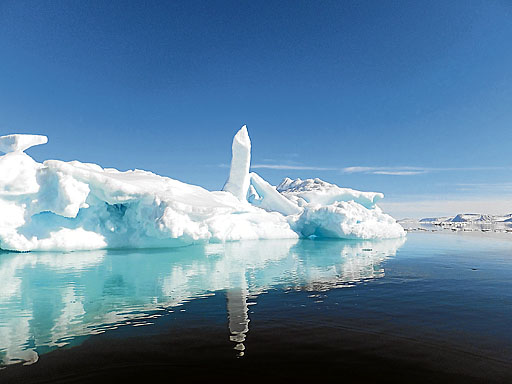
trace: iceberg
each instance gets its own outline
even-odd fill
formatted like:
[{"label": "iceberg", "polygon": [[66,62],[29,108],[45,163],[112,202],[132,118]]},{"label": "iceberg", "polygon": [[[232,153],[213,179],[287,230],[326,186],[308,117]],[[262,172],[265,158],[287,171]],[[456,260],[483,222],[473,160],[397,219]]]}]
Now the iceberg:
[{"label": "iceberg", "polygon": [[181,246],[199,242],[220,242],[263,239],[292,239],[311,236],[359,239],[394,238],[405,236],[405,231],[391,216],[384,214],[375,203],[384,196],[380,193],[356,191],[325,182],[319,179],[297,180],[286,179],[276,188],[255,173],[250,173],[251,144],[246,126],[243,126],[234,137],[232,148],[232,159],[229,177],[222,191],[212,191],[142,170],[120,171],[95,164],[72,161],[49,160],[39,163],[23,152],[32,146],[47,143],[46,136],[17,134],[0,137],[0,151],[5,153],[0,159],[0,249],[16,251],[70,251],[115,248],[145,248]]}]

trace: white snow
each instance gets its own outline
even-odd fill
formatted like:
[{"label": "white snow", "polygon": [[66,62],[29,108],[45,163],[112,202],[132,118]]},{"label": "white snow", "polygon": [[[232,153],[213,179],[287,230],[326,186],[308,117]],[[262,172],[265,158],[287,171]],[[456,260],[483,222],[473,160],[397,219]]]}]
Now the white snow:
[{"label": "white snow", "polygon": [[195,242],[221,242],[250,239],[270,239],[315,236],[365,239],[402,237],[404,233],[403,228],[374,204],[383,195],[379,193],[356,191],[327,183],[319,179],[295,180],[286,179],[276,188],[254,173],[249,173],[251,144],[245,125],[234,137],[230,175],[223,191],[211,191],[146,171],[134,170],[123,172],[88,163],[47,160],[40,164],[22,151],[32,146],[46,142],[46,136],[24,135],[8,135],[0,138],[0,149],[7,153],[0,157],[0,249],[25,251],[42,250],[77,250],[128,247],[165,247],[185,245]]}]

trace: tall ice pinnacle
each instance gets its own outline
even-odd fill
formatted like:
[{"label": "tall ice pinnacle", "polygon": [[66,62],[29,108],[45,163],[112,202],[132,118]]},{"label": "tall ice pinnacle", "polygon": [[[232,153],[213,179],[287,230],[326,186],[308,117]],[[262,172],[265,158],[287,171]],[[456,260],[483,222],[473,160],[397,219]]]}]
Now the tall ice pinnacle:
[{"label": "tall ice pinnacle", "polygon": [[22,152],[31,147],[37,145],[44,144],[48,142],[48,137],[41,135],[19,134],[10,134],[12,135],[0,136],[0,152],[6,153],[15,152]]},{"label": "tall ice pinnacle", "polygon": [[237,133],[234,137],[232,145],[232,156],[229,179],[228,179],[223,188],[224,191],[228,191],[241,200],[246,200],[250,182],[249,170],[250,166],[251,148],[251,144],[246,125],[244,125]]}]

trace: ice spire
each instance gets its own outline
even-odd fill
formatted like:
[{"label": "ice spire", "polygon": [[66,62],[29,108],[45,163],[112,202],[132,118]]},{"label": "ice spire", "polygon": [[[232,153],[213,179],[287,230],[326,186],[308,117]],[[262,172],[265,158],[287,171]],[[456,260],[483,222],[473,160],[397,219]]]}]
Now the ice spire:
[{"label": "ice spire", "polygon": [[249,170],[250,166],[251,148],[251,144],[246,125],[244,125],[237,133],[234,137],[232,145],[232,157],[229,177],[223,188],[224,191],[228,191],[241,200],[246,200],[250,182]]}]

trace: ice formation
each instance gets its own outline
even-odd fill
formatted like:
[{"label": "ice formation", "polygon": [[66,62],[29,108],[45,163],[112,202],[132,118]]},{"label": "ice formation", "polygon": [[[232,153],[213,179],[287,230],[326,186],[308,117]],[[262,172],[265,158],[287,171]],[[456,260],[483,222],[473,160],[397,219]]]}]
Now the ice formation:
[{"label": "ice formation", "polygon": [[23,135],[17,134],[0,137],[0,152],[6,153],[15,152],[22,152],[29,148],[33,146],[44,144],[48,141],[47,137],[42,135],[31,135],[25,134]]},{"label": "ice formation", "polygon": [[249,173],[251,144],[245,125],[234,137],[230,174],[223,191],[213,191],[141,170],[120,171],[88,163],[47,160],[39,164],[23,151],[32,146],[47,143],[47,137],[35,135],[12,135],[0,137],[0,150],[6,154],[0,157],[0,248],[6,250],[27,251],[40,250],[82,250],[127,247],[139,248],[180,246],[198,242],[220,242],[250,239],[294,238],[311,236],[366,239],[402,237],[405,232],[395,220],[382,212],[375,202],[384,196],[378,193],[364,192],[343,188],[318,180],[285,180],[276,188],[254,173]]},{"label": "ice formation", "polygon": [[232,145],[232,157],[229,178],[224,186],[223,190],[229,192],[242,201],[244,201],[246,198],[250,183],[249,171],[250,167],[251,143],[246,126],[244,125],[237,133],[234,138]]}]

